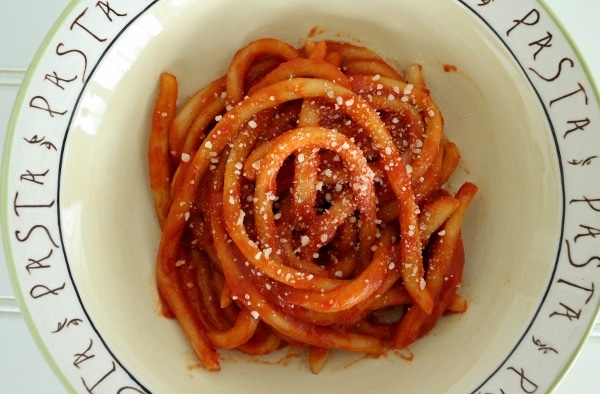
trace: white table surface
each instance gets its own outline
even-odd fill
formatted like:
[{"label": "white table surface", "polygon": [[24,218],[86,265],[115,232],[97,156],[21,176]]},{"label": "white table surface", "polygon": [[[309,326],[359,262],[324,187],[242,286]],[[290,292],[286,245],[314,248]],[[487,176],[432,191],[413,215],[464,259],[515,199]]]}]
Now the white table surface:
[{"label": "white table surface", "polygon": [[[9,115],[21,81],[28,66],[41,42],[69,0],[0,0],[0,152],[3,147]],[[33,340],[18,308],[8,274],[3,249],[0,243],[0,319],[0,392],[13,394],[28,393],[61,393],[66,392],[61,383],[48,366]],[[547,0],[547,4],[553,9],[578,46],[596,81],[600,82],[600,23],[600,0]],[[600,393],[600,349],[600,319],[575,363],[555,392],[559,394],[576,394]]]}]

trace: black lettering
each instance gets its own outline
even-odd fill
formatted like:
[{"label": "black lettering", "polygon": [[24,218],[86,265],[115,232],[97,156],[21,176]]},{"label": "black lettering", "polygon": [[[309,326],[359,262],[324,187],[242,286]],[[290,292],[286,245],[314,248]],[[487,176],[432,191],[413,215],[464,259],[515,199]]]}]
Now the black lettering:
[{"label": "black lettering", "polygon": [[66,82],[69,83],[74,81],[77,79],[77,75],[71,79],[66,79],[60,78],[56,72],[53,72],[51,76],[51,74],[46,74],[44,79],[48,81],[49,81],[63,90],[65,89],[63,85],[62,86],[62,82]]},{"label": "black lettering", "polygon": [[578,320],[579,320],[582,311],[580,310],[576,311],[570,307],[562,303],[558,303],[563,307],[564,311],[562,312],[556,311],[550,314],[549,317],[559,316],[566,317],[569,321]]},{"label": "black lettering", "polygon": [[593,203],[600,203],[600,199],[590,199],[584,196],[582,199],[573,199],[568,203],[571,204],[576,203],[583,202],[587,203],[589,207],[593,210],[597,212],[600,212],[600,206],[596,207]]},{"label": "black lettering", "polygon": [[51,257],[53,253],[53,249],[50,249],[50,250],[49,254],[41,259],[37,260],[30,258],[28,259],[29,263],[26,266],[27,271],[30,275],[32,270],[37,269],[50,268],[50,265],[45,265],[41,263],[46,260],[47,260]]},{"label": "black lettering", "polygon": [[122,14],[121,14],[117,12],[110,6],[108,1],[104,2],[102,1],[98,1],[95,7],[99,7],[104,13],[108,19],[108,20],[112,22],[111,14],[113,14],[118,17],[123,17],[128,15],[126,13]]},{"label": "black lettering", "polygon": [[82,323],[83,323],[83,320],[76,318],[72,319],[64,319],[64,321],[57,324],[57,329],[54,331],[52,331],[53,334],[61,331],[64,329],[69,327],[73,325],[77,326]]},{"label": "black lettering", "polygon": [[583,131],[588,126],[592,123],[591,122],[589,118],[584,119],[571,121],[566,122],[574,126],[574,127],[566,131],[563,138],[565,138],[571,133],[575,131],[579,130]]},{"label": "black lettering", "polygon": [[64,47],[64,43],[59,43],[56,49],[56,53],[60,56],[64,56],[70,54],[76,54],[81,56],[83,61],[83,71],[81,77],[82,82],[84,82],[86,78],[86,76],[88,64],[87,56],[81,51],[76,49],[72,49],[63,51],[60,50]]},{"label": "black lettering", "polygon": [[507,369],[512,371],[516,373],[520,378],[520,384],[521,388],[524,392],[529,394],[534,393],[538,390],[538,385],[534,383],[531,379],[527,378],[525,372],[523,368],[517,369],[513,367],[508,367]]},{"label": "black lettering", "polygon": [[534,336],[532,336],[532,342],[537,346],[539,351],[543,352],[544,354],[553,353],[558,354],[558,351],[554,348],[543,342],[539,339]]},{"label": "black lettering", "polygon": [[572,283],[562,279],[558,279],[558,283],[566,284],[567,285],[586,292],[590,294],[589,295],[584,304],[588,304],[594,295],[595,287],[594,283],[592,281],[590,288],[583,287],[583,286]]},{"label": "black lettering", "polygon": [[598,267],[600,267],[600,257],[596,256],[593,256],[583,263],[577,263],[573,260],[571,252],[571,248],[570,244],[568,240],[565,240],[565,241],[567,248],[567,252],[570,264],[574,267],[578,268],[582,268],[585,267],[594,261],[598,261],[599,262]]},{"label": "black lettering", "polygon": [[36,299],[47,296],[48,295],[52,295],[56,296],[65,288],[66,284],[64,282],[60,287],[54,288],[50,288],[44,285],[37,285],[33,287],[30,291],[30,295],[32,298]]},{"label": "black lettering", "polygon": [[563,63],[569,63],[570,67],[573,68],[575,64],[573,60],[569,58],[563,58],[559,63],[558,70],[555,75],[550,77],[546,77],[542,76],[539,72],[532,68],[528,68],[534,73],[540,78],[545,81],[550,82],[554,81],[559,78],[562,72]]},{"label": "black lettering", "polygon": [[537,56],[544,48],[548,48],[552,47],[552,44],[551,44],[553,36],[550,32],[547,32],[547,35],[543,38],[539,40],[530,43],[529,46],[538,46],[538,48],[534,54],[533,58],[536,60]]},{"label": "black lettering", "polygon": [[578,84],[579,88],[576,90],[562,96],[550,101],[549,105],[550,107],[555,103],[562,100],[575,95],[579,93],[583,93],[585,100],[585,105],[588,105],[588,97],[584,87],[579,82]]},{"label": "black lettering", "polygon": [[567,162],[572,165],[587,166],[592,164],[593,160],[597,159],[599,157],[595,155],[582,159],[573,159]]},{"label": "black lettering", "polygon": [[579,234],[574,238],[574,242],[578,242],[576,241],[581,237],[585,237],[590,236],[595,239],[597,235],[600,235],[600,229],[595,228],[590,226],[582,225],[580,225],[580,227],[586,230],[587,230],[587,232],[582,234]]},{"label": "black lettering", "polygon": [[41,138],[36,135],[35,135],[29,139],[25,138],[22,138],[26,141],[31,144],[38,144],[43,147],[44,147],[49,150],[52,150],[57,151],[57,149],[55,145],[50,142],[46,141],[45,142],[45,137],[41,137]]},{"label": "black lettering", "polygon": [[112,361],[112,365],[111,369],[94,384],[90,387],[82,376],[82,382],[88,393],[92,394],[95,388],[105,380],[105,379],[116,371],[116,365],[114,361]]},{"label": "black lettering", "polygon": [[525,17],[521,19],[513,20],[514,24],[513,25],[506,33],[508,37],[512,31],[516,28],[521,25],[529,26],[533,26],[537,24],[539,22],[540,18],[540,14],[538,10],[534,9],[532,9]]},{"label": "black lettering", "polygon": [[33,108],[41,110],[47,112],[52,118],[56,115],[65,115],[67,112],[67,110],[61,112],[53,110],[50,106],[49,102],[43,97],[41,96],[34,96],[30,101],[30,107]]},{"label": "black lettering", "polygon": [[43,178],[44,177],[48,174],[49,170],[47,170],[43,173],[38,173],[34,174],[29,170],[27,170],[25,174],[21,174],[20,179],[22,181],[26,181],[34,183],[40,185],[44,185],[44,181],[38,180],[38,176],[39,177]]},{"label": "black lettering", "polygon": [[18,198],[20,193],[16,192],[13,204],[14,213],[15,213],[18,218],[19,216],[19,209],[24,208],[52,208],[55,202],[53,199],[50,203],[46,204],[21,204],[17,203]]},{"label": "black lettering", "polygon": [[38,229],[45,232],[48,238],[54,247],[59,248],[59,246],[53,239],[47,227],[46,227],[42,225],[36,225],[29,229],[29,230],[27,234],[23,238],[20,236],[21,232],[20,230],[15,231],[15,237],[16,237],[18,241],[22,243],[27,241],[34,231]]},{"label": "black lettering", "polygon": [[79,369],[81,364],[95,357],[95,354],[88,354],[90,351],[93,345],[93,341],[94,340],[90,339],[90,342],[87,348],[84,352],[80,353],[76,353],[74,356],[75,360],[74,359],[73,365]]},{"label": "black lettering", "polygon": [[90,35],[99,42],[103,42],[107,40],[106,38],[101,38],[95,34],[93,32],[80,22],[80,21],[85,15],[88,9],[87,7],[86,7],[83,12],[79,15],[71,25],[69,30],[73,30],[75,26],[81,27],[84,31]]},{"label": "black lettering", "polygon": [[131,392],[135,393],[144,394],[144,391],[142,391],[134,387],[127,386],[125,387],[121,387],[117,392],[117,394],[122,394]]}]

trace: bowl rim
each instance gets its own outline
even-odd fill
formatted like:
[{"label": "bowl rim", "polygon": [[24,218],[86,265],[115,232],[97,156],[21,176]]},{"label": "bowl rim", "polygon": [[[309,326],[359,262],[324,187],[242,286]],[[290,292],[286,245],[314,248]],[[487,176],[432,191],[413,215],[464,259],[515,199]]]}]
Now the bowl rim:
[{"label": "bowl rim", "polygon": [[[80,5],[84,4],[87,0],[76,0],[69,3],[46,36],[35,55],[27,71],[13,107],[9,121],[2,162],[2,171],[0,183],[3,191],[0,196],[3,213],[2,218],[2,234],[10,277],[20,309],[31,333],[38,347],[54,372],[65,386],[73,389],[72,383],[68,379],[43,338],[32,317],[30,308],[24,299],[24,293],[16,271],[16,263],[13,253],[13,235],[9,231],[9,212],[11,204],[11,198],[8,194],[8,169],[12,160],[14,139],[17,130],[17,122],[21,115],[27,94],[34,83],[34,78],[39,69],[42,58],[46,55],[53,40],[59,36],[62,28],[67,20]],[[587,78],[592,88],[596,101],[600,98],[598,88],[592,76],[589,68],[576,44],[556,15],[544,0],[531,0],[531,2],[539,4],[551,18],[553,23],[559,28],[561,34],[567,40]],[[577,347],[572,354],[561,374],[554,381],[552,388],[556,386],[567,372],[582,348],[595,323],[595,318],[590,320],[585,331],[586,335],[581,338]],[[160,0],[153,0],[131,21],[133,22]],[[600,304],[597,304],[593,315],[597,317],[600,312]],[[463,0],[456,1],[470,8]],[[113,42],[117,40],[119,36],[113,37]],[[473,10],[475,16],[479,15]]]}]

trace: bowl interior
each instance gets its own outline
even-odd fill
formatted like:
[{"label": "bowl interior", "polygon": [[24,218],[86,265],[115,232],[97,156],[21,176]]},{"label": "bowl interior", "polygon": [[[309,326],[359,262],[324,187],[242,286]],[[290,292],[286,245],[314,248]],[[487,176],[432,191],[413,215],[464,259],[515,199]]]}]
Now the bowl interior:
[{"label": "bowl interior", "polygon": [[[62,231],[71,272],[84,306],[109,348],[130,372],[152,391],[262,392],[267,388],[275,392],[303,392],[307,389],[326,392],[388,392],[401,383],[404,392],[465,392],[476,388],[511,352],[536,312],[548,284],[557,253],[561,216],[561,181],[555,146],[549,126],[536,95],[516,62],[493,33],[467,9],[451,1],[378,0],[361,2],[303,0],[294,2],[221,0],[159,2],[133,23],[105,54],[82,94],[65,146],[60,191]],[[447,135],[460,146],[463,162],[450,184],[455,188],[468,179],[481,188],[468,213],[463,232],[467,259],[464,282],[459,292],[470,301],[466,314],[443,318],[433,332],[409,348],[415,359],[406,361],[407,352],[393,352],[376,360],[337,351],[320,376],[311,375],[302,351],[284,351],[253,361],[234,352],[222,352],[223,371],[211,374],[200,368],[177,323],[159,316],[153,269],[160,235],[154,213],[146,161],[151,109],[155,97],[159,72],[165,70],[179,76],[181,100],[223,73],[236,50],[251,40],[269,36],[300,46],[315,26],[316,38],[346,40],[371,48],[402,69],[415,61],[422,64],[428,85],[445,118]],[[456,66],[456,71],[448,72],[446,65]]]}]

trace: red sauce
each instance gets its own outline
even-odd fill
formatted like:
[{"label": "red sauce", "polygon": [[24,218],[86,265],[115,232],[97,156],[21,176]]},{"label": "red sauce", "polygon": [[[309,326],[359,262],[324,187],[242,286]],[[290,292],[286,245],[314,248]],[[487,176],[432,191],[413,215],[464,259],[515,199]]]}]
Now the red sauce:
[{"label": "red sauce", "polygon": [[314,26],[310,31],[308,35],[308,38],[312,38],[316,36],[324,33],[325,29],[321,28],[322,27]]},{"label": "red sauce", "polygon": [[448,64],[444,64],[443,67],[445,72],[455,72],[457,71],[457,67],[454,65]]},{"label": "red sauce", "polygon": [[158,315],[168,319],[175,319],[175,317],[172,311],[162,299],[160,296],[157,302],[156,309]]}]

